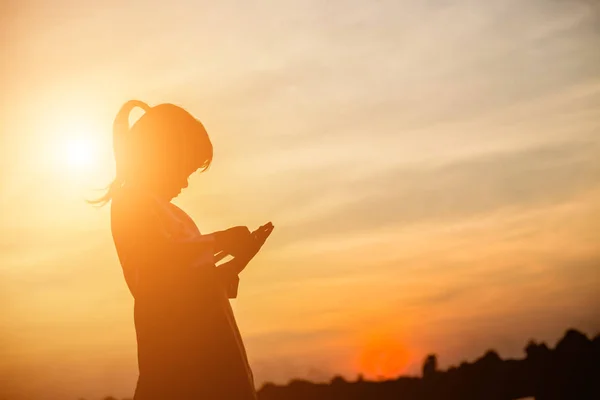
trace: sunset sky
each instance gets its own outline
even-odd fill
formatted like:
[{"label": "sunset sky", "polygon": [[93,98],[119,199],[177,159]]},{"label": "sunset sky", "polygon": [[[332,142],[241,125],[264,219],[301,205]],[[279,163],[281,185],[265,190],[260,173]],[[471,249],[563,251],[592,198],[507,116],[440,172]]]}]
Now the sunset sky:
[{"label": "sunset sky", "polygon": [[437,353],[441,368],[474,359],[492,347],[504,357],[522,357],[525,344],[531,337],[553,345],[569,326],[592,336],[600,331],[600,4],[594,0],[329,1],[155,1],[9,0],[1,5],[0,186],[0,399],[66,399],[132,396],[138,374],[132,300],[122,276],[109,229],[109,206],[97,210],[83,200],[99,196],[114,174],[110,125],[123,102],[136,98],[154,105],[165,102],[180,104],[204,122],[216,149],[210,171],[192,176],[189,188],[176,200],[206,233],[241,224],[254,228],[270,220],[277,226],[267,245],[242,275],[239,297],[233,304],[259,388],[265,380],[283,383],[292,378],[328,380],[337,373],[353,380],[360,372],[371,378],[419,373],[426,354]]}]

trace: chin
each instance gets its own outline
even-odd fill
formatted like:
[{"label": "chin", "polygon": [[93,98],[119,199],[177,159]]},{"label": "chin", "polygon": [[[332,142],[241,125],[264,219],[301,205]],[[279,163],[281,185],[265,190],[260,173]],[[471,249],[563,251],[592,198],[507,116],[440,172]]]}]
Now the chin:
[{"label": "chin", "polygon": [[163,191],[159,196],[163,199],[169,201],[177,197],[180,193],[180,191],[172,191],[166,192],[168,191]]}]

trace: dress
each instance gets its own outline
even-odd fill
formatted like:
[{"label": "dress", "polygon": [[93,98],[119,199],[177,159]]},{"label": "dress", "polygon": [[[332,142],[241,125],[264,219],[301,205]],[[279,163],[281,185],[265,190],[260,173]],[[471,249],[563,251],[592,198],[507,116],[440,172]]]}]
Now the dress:
[{"label": "dress", "polygon": [[[239,279],[214,264],[214,253],[210,248],[212,237],[201,234],[192,219],[183,211],[171,203],[157,199],[147,193],[131,188],[123,188],[113,198],[111,208],[111,227],[114,241],[126,281],[135,301],[134,316],[138,349],[139,375],[134,400],[164,399],[175,400],[256,400],[253,379],[242,340],[228,299],[235,296]],[[207,250],[188,256],[176,251],[177,243],[206,241]]]}]

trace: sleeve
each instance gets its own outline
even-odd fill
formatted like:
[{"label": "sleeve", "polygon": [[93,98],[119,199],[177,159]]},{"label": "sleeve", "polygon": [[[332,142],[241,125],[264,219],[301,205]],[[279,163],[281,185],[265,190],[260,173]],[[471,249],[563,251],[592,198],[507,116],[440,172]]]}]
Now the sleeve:
[{"label": "sleeve", "polygon": [[222,264],[216,268],[218,279],[224,287],[228,298],[237,298],[238,291],[240,279],[238,273],[235,268],[231,263],[236,262],[233,260]]},{"label": "sleeve", "polygon": [[225,287],[228,298],[233,299],[237,298],[238,290],[240,281],[239,276],[235,275],[235,276],[225,280]]}]

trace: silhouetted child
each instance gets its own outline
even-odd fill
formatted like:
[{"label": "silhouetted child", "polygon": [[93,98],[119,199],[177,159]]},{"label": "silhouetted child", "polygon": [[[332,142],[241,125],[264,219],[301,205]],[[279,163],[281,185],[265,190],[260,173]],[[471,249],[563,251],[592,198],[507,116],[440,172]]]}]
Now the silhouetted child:
[{"label": "silhouetted child", "polygon": [[[143,102],[132,100],[122,107],[114,122],[114,147],[116,163],[116,177],[105,196],[96,202],[103,203],[111,201],[111,225],[114,242],[127,284],[135,300],[134,315],[138,349],[139,375],[134,400],[161,399],[238,399],[256,399],[252,374],[228,298],[236,296],[239,274],[259,250],[274,228],[270,222],[251,233],[246,227],[240,226],[223,231],[202,235],[193,221],[185,212],[170,202],[188,183],[188,177],[198,169],[205,171],[212,161],[213,149],[207,133],[202,124],[185,110],[172,104],[162,104],[151,108]],[[134,107],[141,107],[146,113],[129,129],[129,114]],[[227,254],[235,257],[217,268],[216,263]]]}]

